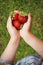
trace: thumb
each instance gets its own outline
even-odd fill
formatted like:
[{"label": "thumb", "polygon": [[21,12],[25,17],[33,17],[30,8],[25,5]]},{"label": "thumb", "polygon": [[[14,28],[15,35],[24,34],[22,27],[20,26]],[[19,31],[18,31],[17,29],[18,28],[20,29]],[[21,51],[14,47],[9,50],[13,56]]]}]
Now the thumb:
[{"label": "thumb", "polygon": [[12,16],[9,16],[7,22],[7,23],[11,23],[12,22],[11,17]]},{"label": "thumb", "polygon": [[11,16],[9,16],[7,22],[7,28],[10,27],[12,27],[12,23]]}]

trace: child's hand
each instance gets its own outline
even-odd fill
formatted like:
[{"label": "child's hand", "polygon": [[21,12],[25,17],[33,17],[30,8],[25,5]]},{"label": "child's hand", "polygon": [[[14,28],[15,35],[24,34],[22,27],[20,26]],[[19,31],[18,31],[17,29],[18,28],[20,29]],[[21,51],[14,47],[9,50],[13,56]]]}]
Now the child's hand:
[{"label": "child's hand", "polygon": [[23,27],[20,31],[21,38],[22,37],[23,37],[28,33],[30,32],[32,24],[32,20],[30,12],[28,15],[28,19],[26,23],[25,23]]},{"label": "child's hand", "polygon": [[16,28],[12,26],[12,22],[11,17],[10,15],[7,22],[7,29],[9,33],[12,38],[20,38],[20,33],[17,29],[16,31]]}]

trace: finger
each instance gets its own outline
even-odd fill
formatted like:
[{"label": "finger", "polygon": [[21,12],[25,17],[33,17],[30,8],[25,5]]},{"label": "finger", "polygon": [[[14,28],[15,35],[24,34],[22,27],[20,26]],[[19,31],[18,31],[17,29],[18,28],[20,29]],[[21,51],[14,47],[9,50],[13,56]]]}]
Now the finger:
[{"label": "finger", "polygon": [[14,10],[14,13],[19,13],[20,15],[21,11],[17,10]]},{"label": "finger", "polygon": [[27,27],[31,28],[32,24],[32,17],[30,13],[29,12],[28,17]]},{"label": "finger", "polygon": [[19,11],[18,10],[14,10],[14,13],[19,13]]},{"label": "finger", "polygon": [[14,10],[13,18],[16,13],[21,14],[21,11],[17,10]]},{"label": "finger", "polygon": [[32,18],[30,12],[28,15],[28,19],[26,23],[28,26],[31,22]]},{"label": "finger", "polygon": [[11,17],[10,15],[8,18],[8,19],[7,23],[11,23],[12,22]]},{"label": "finger", "polygon": [[7,24],[7,28],[11,29],[16,30],[16,29],[12,24],[11,16],[9,16],[8,19]]},{"label": "finger", "polygon": [[26,23],[23,25],[27,27],[31,24],[31,16],[29,12],[28,17],[28,19]]},{"label": "finger", "polygon": [[7,22],[7,26],[11,26],[12,24],[11,16],[9,16]]},{"label": "finger", "polygon": [[29,12],[28,17],[28,19],[26,23],[23,25],[23,29],[26,30],[30,30],[32,22],[31,16]]}]

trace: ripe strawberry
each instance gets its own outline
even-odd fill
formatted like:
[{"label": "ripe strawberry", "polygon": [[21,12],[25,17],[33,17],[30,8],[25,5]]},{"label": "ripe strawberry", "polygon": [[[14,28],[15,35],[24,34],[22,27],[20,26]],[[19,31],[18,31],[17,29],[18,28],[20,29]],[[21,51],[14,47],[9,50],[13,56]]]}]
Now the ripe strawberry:
[{"label": "ripe strawberry", "polygon": [[20,21],[15,20],[17,21],[13,21],[12,23],[14,27],[18,30],[20,29],[21,25],[22,24],[18,22]]},{"label": "ripe strawberry", "polygon": [[20,16],[19,14],[18,18],[19,22],[23,24],[27,21],[28,17],[26,16]]},{"label": "ripe strawberry", "polygon": [[12,23],[15,28],[19,30],[23,25],[26,21],[27,23],[28,16],[22,16],[18,13],[15,13],[14,17],[12,19]]},{"label": "ripe strawberry", "polygon": [[18,20],[19,13],[15,13],[14,18],[14,20]]}]

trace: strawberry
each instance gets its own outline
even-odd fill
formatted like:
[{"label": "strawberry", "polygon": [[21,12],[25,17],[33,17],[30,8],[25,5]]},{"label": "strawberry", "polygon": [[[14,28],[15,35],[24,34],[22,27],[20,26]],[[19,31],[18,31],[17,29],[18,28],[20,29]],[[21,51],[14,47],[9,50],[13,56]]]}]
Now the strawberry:
[{"label": "strawberry", "polygon": [[18,13],[15,13],[14,17],[12,19],[12,23],[14,27],[18,30],[20,30],[20,29],[23,25],[26,21],[27,23],[28,16],[22,16]]},{"label": "strawberry", "polygon": [[13,21],[12,23],[14,27],[18,30],[20,29],[21,25],[22,24],[18,22],[20,21],[15,20],[17,21]]},{"label": "strawberry", "polygon": [[14,18],[14,20],[18,20],[19,13],[15,13]]},{"label": "strawberry", "polygon": [[25,24],[23,23],[27,22],[28,17],[26,16],[20,16],[19,14],[18,19],[21,24]]}]

